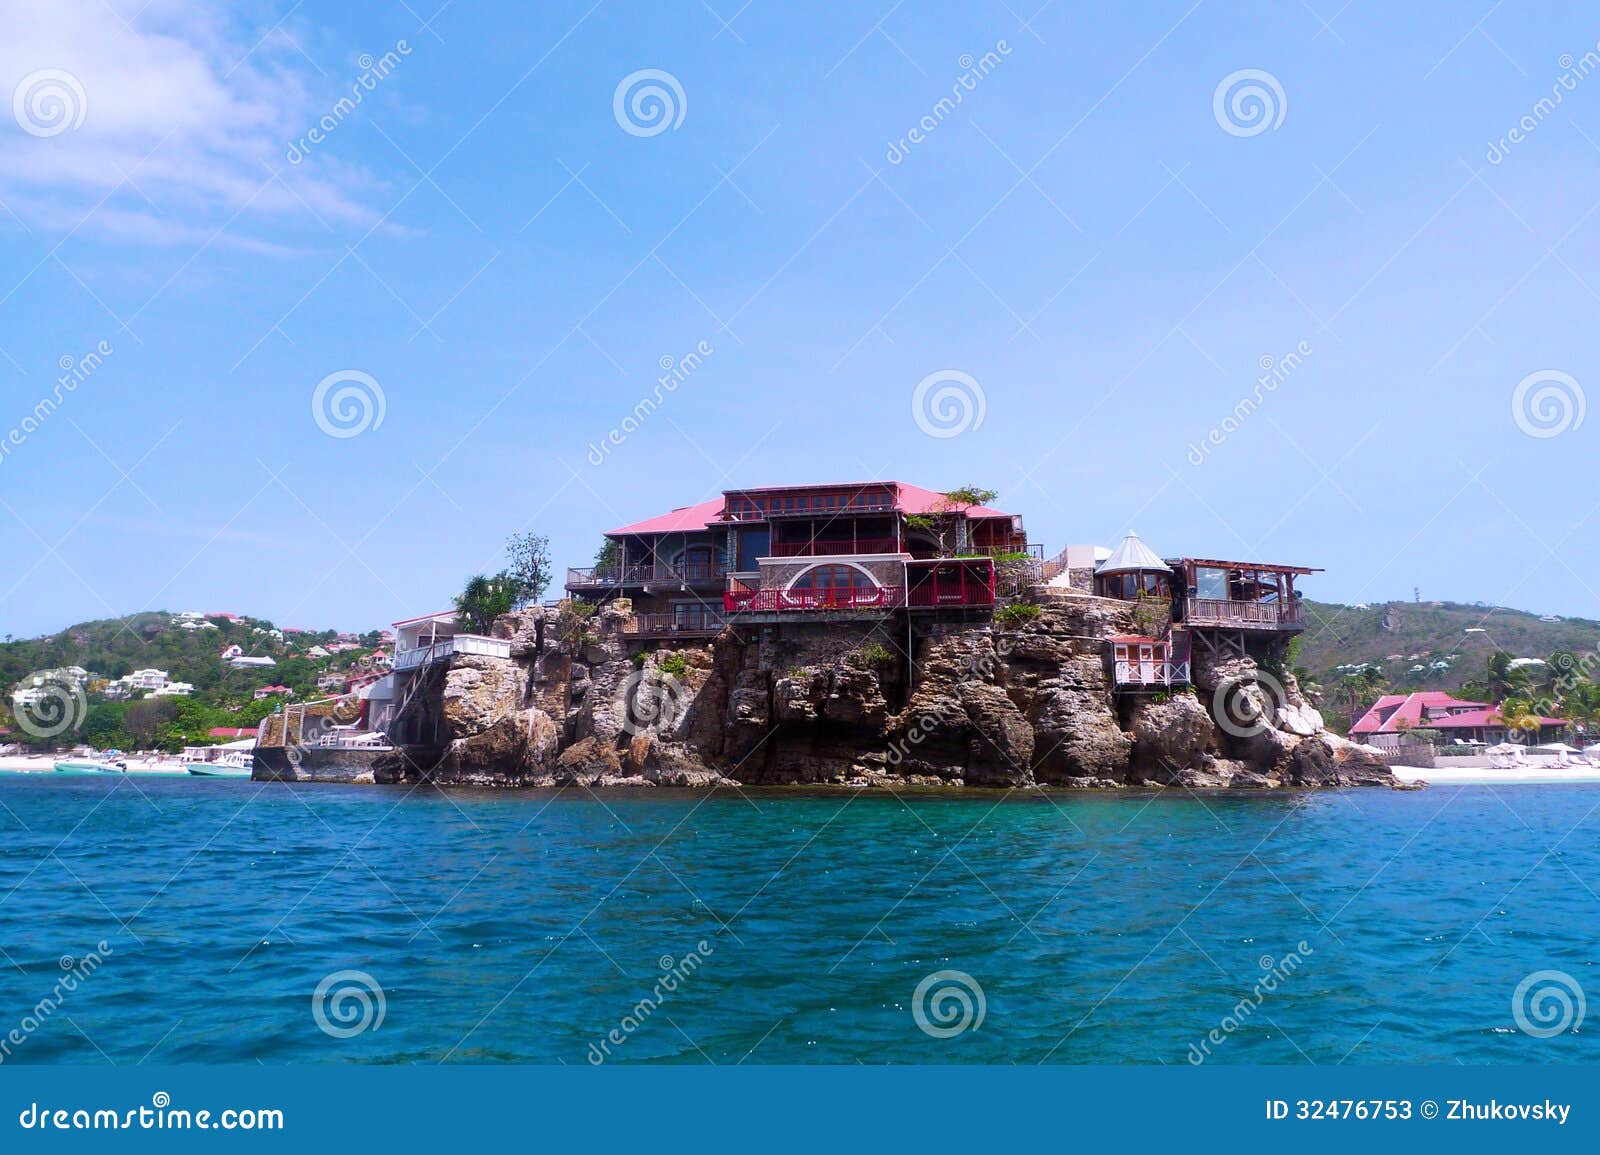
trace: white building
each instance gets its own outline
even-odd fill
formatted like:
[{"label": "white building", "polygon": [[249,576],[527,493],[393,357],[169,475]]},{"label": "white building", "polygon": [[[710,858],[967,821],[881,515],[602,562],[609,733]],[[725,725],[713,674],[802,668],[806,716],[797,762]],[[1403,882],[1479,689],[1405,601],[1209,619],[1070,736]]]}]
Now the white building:
[{"label": "white building", "polygon": [[151,691],[159,689],[166,685],[170,679],[168,672],[152,668],[148,668],[136,671],[121,680],[127,684],[130,689],[137,690]]},{"label": "white building", "polygon": [[229,664],[235,668],[267,668],[276,666],[275,660],[267,656],[249,656],[241,655],[230,659]]},{"label": "white building", "polygon": [[190,696],[194,690],[194,685],[185,682],[173,681],[151,692],[151,697],[179,696]]}]

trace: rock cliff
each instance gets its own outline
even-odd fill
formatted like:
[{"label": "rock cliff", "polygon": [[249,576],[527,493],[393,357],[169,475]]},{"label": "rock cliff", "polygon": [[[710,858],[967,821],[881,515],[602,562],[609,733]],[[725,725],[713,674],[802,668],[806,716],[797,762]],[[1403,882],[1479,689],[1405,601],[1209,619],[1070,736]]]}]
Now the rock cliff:
[{"label": "rock cliff", "polygon": [[501,618],[494,632],[513,641],[511,660],[456,657],[422,709],[434,711],[440,746],[409,749],[378,777],[445,784],[550,786],[828,784],[864,786],[1286,788],[1395,784],[1389,768],[1372,752],[1329,733],[1292,678],[1273,672],[1275,655],[1194,662],[1194,686],[1166,694],[1115,695],[1105,664],[1105,638],[1133,629],[1130,606],[1078,595],[1043,599],[1036,617],[1010,629],[984,619],[915,626],[910,636],[889,637],[883,622],[838,620],[728,629],[711,642],[688,645],[642,643],[633,636],[631,608],[625,600],[606,606],[567,639],[538,608]]}]

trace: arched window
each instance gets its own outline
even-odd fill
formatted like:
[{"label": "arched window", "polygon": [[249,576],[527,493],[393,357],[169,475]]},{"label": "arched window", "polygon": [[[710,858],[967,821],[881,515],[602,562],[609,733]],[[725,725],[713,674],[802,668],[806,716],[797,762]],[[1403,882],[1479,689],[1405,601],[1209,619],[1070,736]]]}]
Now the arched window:
[{"label": "arched window", "polygon": [[824,591],[830,590],[873,589],[877,585],[868,574],[851,566],[832,564],[812,567],[799,577],[789,588],[796,590],[811,590]]}]

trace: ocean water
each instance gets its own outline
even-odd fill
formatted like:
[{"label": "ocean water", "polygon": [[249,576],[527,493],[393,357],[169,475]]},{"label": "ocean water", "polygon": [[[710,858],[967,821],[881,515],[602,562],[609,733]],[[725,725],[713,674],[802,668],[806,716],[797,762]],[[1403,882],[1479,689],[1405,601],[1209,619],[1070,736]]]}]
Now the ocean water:
[{"label": "ocean water", "polygon": [[1290,796],[742,794],[535,792],[512,794],[201,781],[0,775],[0,1058],[12,1063],[636,1062],[719,1063],[1558,1063],[1600,1061],[1600,1021],[1542,1038],[1520,1027],[1513,996],[1530,975],[1522,1019],[1538,1032],[1600,996],[1600,790],[1582,786],[1336,792]]}]

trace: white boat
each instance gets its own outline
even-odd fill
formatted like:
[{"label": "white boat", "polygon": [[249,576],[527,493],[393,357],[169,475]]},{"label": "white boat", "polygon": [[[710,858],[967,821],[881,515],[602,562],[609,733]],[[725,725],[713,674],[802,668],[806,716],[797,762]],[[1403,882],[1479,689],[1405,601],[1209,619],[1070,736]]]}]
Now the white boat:
[{"label": "white boat", "polygon": [[56,761],[53,766],[56,772],[71,774],[126,774],[126,763],[108,761],[91,758],[69,758]]},{"label": "white boat", "polygon": [[190,775],[208,777],[249,778],[253,767],[255,740],[248,739],[216,746],[186,747],[180,759]]}]

